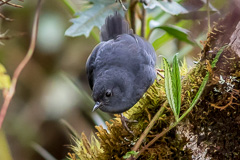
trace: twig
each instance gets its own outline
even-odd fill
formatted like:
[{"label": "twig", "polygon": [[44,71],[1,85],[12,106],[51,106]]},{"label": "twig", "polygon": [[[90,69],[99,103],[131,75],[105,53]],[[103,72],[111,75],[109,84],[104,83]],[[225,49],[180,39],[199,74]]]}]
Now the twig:
[{"label": "twig", "polygon": [[14,7],[19,8],[23,8],[23,6],[9,2],[5,3],[7,4]]},{"label": "twig", "polygon": [[141,24],[141,36],[144,37],[145,37],[145,27],[146,29],[145,23],[146,11],[143,5],[142,6],[142,11]]},{"label": "twig", "polygon": [[122,1],[123,0],[118,0],[122,7],[124,11],[128,11],[127,10]]},{"label": "twig", "polygon": [[149,40],[149,39],[151,35],[151,34],[155,28],[154,28],[152,29],[151,29],[149,33],[148,34],[148,35],[146,39]]},{"label": "twig", "polygon": [[229,94],[231,95],[230,100],[226,105],[222,106],[221,106],[211,103],[210,104],[212,107],[217,108],[221,110],[223,110],[228,107],[230,107],[234,109],[236,109],[231,105],[235,104],[236,105],[240,105],[240,104],[234,103],[233,102],[234,99],[236,99],[236,97],[234,97],[234,93],[235,94],[239,96],[239,91],[238,91],[234,89],[233,89],[231,93]]},{"label": "twig", "polygon": [[165,102],[161,107],[157,113],[155,115],[149,124],[141,135],[139,139],[132,149],[133,151],[137,151],[142,143],[142,142],[147,135],[158,119],[163,113],[167,104],[167,101],[165,101]]},{"label": "twig", "polygon": [[13,21],[13,19],[5,17],[1,12],[0,14],[0,18],[1,18],[7,21]]},{"label": "twig", "polygon": [[137,156],[135,156],[136,160],[141,154],[142,153],[149,147],[157,141],[157,140],[168,132],[176,126],[180,121],[179,120],[175,122],[166,129],[162,131],[162,132],[155,136],[155,138],[153,139],[145,146],[140,150]]},{"label": "twig", "polygon": [[37,35],[38,27],[39,17],[41,5],[42,0],[38,0],[37,8],[34,19],[33,27],[32,31],[32,35],[30,45],[27,53],[23,60],[22,60],[18,66],[15,71],[12,79],[12,83],[10,88],[7,92],[5,97],[4,98],[4,102],[1,109],[0,116],[0,129],[1,129],[3,121],[5,117],[8,107],[15,92],[16,84],[19,76],[23,69],[29,61],[31,58],[33,54],[35,47]]},{"label": "twig", "polygon": [[22,36],[26,35],[26,33],[19,33],[19,34],[7,36],[1,36],[0,34],[0,40],[7,40],[11,39],[15,37]]},{"label": "twig", "polygon": [[2,3],[0,5],[1,6],[9,2],[10,0],[3,1],[1,0]]},{"label": "twig", "polygon": [[131,0],[130,3],[130,8],[129,6],[130,14],[130,20],[131,28],[132,28],[134,33],[136,33],[135,18],[135,10],[136,4],[139,2],[136,0]]},{"label": "twig", "polygon": [[208,23],[208,33],[212,32],[211,31],[210,20],[210,13],[209,4],[209,0],[207,0],[207,9]]},{"label": "twig", "polygon": [[[5,1],[1,0],[2,3],[0,5],[1,6],[5,4],[18,8],[23,8],[23,6],[9,2],[12,0],[7,0]],[[22,0],[18,0],[22,2],[24,1]]]}]

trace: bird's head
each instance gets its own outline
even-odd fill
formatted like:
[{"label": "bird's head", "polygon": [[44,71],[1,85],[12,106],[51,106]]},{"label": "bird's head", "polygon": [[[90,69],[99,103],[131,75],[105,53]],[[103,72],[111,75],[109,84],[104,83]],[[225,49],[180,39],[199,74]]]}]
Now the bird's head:
[{"label": "bird's head", "polygon": [[133,86],[132,87],[130,82],[131,78],[130,77],[121,75],[119,78],[119,74],[114,74],[112,75],[103,75],[97,78],[95,82],[94,83],[92,96],[95,102],[95,105],[93,109],[94,112],[97,108],[105,112],[112,113],[121,113],[131,108],[136,102],[132,99],[132,95],[134,91]]}]

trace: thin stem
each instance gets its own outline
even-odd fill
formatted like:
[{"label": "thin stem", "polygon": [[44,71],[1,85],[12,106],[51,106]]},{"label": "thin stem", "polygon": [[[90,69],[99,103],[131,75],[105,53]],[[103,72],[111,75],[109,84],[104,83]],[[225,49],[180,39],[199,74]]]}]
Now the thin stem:
[{"label": "thin stem", "polygon": [[164,135],[176,126],[180,121],[177,121],[175,122],[167,128],[157,135],[156,135],[154,139],[153,139],[145,146],[140,150],[137,156],[135,156],[135,159],[137,159],[141,154],[142,153],[153,144],[161,137]]},{"label": "thin stem", "polygon": [[5,4],[10,5],[8,6],[12,6],[18,8],[23,8],[23,6],[15,4],[10,2],[12,0],[7,0],[5,1],[1,1],[2,3],[0,5],[1,6]]},{"label": "thin stem", "polygon": [[145,27],[146,23],[145,25],[146,11],[146,9],[145,11],[143,4],[142,7],[142,11],[141,24],[141,36],[144,37],[145,37],[145,31],[146,25]]},{"label": "thin stem", "polygon": [[9,2],[5,4],[9,4],[7,5],[18,8],[23,8],[23,6]]},{"label": "thin stem", "polygon": [[73,6],[71,1],[67,0],[63,0],[63,3],[68,7],[69,11],[73,14],[77,11],[76,10]]},{"label": "thin stem", "polygon": [[149,124],[141,135],[139,139],[132,149],[132,151],[137,151],[145,138],[148,134],[149,132],[152,128],[158,119],[163,113],[167,104],[167,101],[164,102],[164,103],[155,115]]},{"label": "thin stem", "polygon": [[147,36],[147,39],[148,41],[152,33],[155,28],[151,29]]},{"label": "thin stem", "polygon": [[182,116],[177,120],[180,121],[192,110],[192,109],[198,101],[198,100],[201,96],[204,89],[208,81],[210,73],[209,75],[209,72],[207,72],[206,76],[205,76],[201,85],[197,93],[192,102],[190,107],[189,107],[187,111],[184,112]]},{"label": "thin stem", "polygon": [[134,33],[136,33],[135,18],[135,11],[136,5],[138,1],[136,0],[131,0],[130,3],[129,12],[130,10],[130,20],[131,28],[132,28]]},{"label": "thin stem", "polygon": [[211,30],[210,21],[210,13],[209,4],[209,0],[207,0],[207,8],[208,22],[208,32],[209,34]]},{"label": "thin stem", "polygon": [[119,2],[121,5],[124,11],[128,11],[127,10],[122,1],[123,0],[119,0]]},{"label": "thin stem", "polygon": [[13,21],[13,19],[5,17],[1,12],[0,14],[0,18],[1,18],[7,21]]},{"label": "thin stem", "polygon": [[0,40],[8,40],[15,37],[26,35],[26,33],[19,33],[19,34],[8,36],[0,36]]},{"label": "thin stem", "polygon": [[5,1],[1,1],[2,3],[0,5],[1,6],[9,2],[11,0],[7,0]]},{"label": "thin stem", "polygon": [[31,58],[33,54],[35,47],[37,35],[38,27],[39,17],[41,5],[42,0],[38,0],[37,8],[34,19],[33,27],[32,31],[32,35],[30,45],[28,51],[26,55],[19,65],[18,66],[15,71],[12,79],[12,83],[10,89],[8,90],[6,95],[4,99],[4,102],[1,109],[0,116],[0,129],[1,129],[3,121],[5,117],[8,107],[15,92],[16,84],[19,76],[22,71]]}]

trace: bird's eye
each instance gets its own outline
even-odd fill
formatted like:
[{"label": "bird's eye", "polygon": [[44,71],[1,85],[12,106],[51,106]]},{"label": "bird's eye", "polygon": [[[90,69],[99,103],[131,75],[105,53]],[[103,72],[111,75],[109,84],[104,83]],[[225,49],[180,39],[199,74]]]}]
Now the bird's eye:
[{"label": "bird's eye", "polygon": [[107,97],[108,97],[112,96],[112,92],[109,90],[107,90],[105,94],[106,96]]}]

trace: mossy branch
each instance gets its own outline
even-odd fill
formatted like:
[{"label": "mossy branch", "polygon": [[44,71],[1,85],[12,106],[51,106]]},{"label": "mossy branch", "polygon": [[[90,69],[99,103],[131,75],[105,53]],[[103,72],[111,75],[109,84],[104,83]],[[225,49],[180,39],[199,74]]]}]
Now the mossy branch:
[{"label": "mossy branch", "polygon": [[[240,29],[240,13],[239,9],[235,9],[228,15],[213,26],[211,33],[209,33],[205,46],[202,52],[202,56],[198,64],[187,73],[182,80],[182,106],[181,115],[189,115],[179,124],[174,121],[174,117],[166,102],[166,97],[164,89],[164,81],[159,79],[155,81],[153,85],[148,90],[137,104],[124,114],[127,118],[137,120],[138,124],[129,124],[130,129],[133,131],[135,136],[129,134],[122,126],[119,116],[111,120],[111,123],[106,122],[108,128],[108,132],[100,126],[96,127],[98,131],[96,134],[99,140],[101,150],[93,155],[99,159],[122,159],[125,154],[132,148],[137,151],[139,147],[141,155],[137,159],[192,159],[193,156],[198,157],[201,151],[195,152],[200,147],[190,148],[185,144],[190,143],[196,143],[204,139],[207,145],[205,148],[210,147],[214,147],[214,152],[208,149],[208,156],[217,159],[225,159],[227,155],[238,159],[240,154],[239,144],[240,140],[235,136],[231,136],[232,132],[236,133],[240,132],[239,128],[233,127],[229,129],[225,127],[232,126],[238,126],[240,111],[237,107],[240,103],[240,97],[239,93],[240,87],[240,52],[237,46],[240,45],[239,35]],[[208,63],[214,63],[214,59],[221,47],[226,44],[230,45],[222,53],[215,68],[209,70]],[[232,107],[236,108],[235,110],[230,107],[223,110],[222,111],[212,106],[213,103],[217,105],[223,104],[227,104],[226,100],[229,100],[229,95],[232,96]],[[203,81],[205,86],[201,97],[201,101],[197,103],[193,100],[196,95],[198,100],[201,94],[197,93]],[[203,129],[205,137],[197,138],[195,142],[191,142],[189,137],[193,134],[195,137],[199,137]],[[221,137],[225,137],[223,144],[218,134],[220,131]],[[224,145],[228,146],[228,152],[224,152],[221,148],[227,149]],[[221,81],[221,76],[224,77],[224,85]],[[157,112],[158,118],[152,118]],[[84,147],[83,145],[79,150],[79,153]],[[190,113],[190,109],[196,105]],[[224,122],[228,125],[223,127]],[[80,159],[77,155],[75,159]],[[196,103],[191,104],[192,100]],[[183,120],[180,116],[179,120]],[[208,84],[206,79],[209,79]],[[209,127],[212,130],[208,131]]]}]

